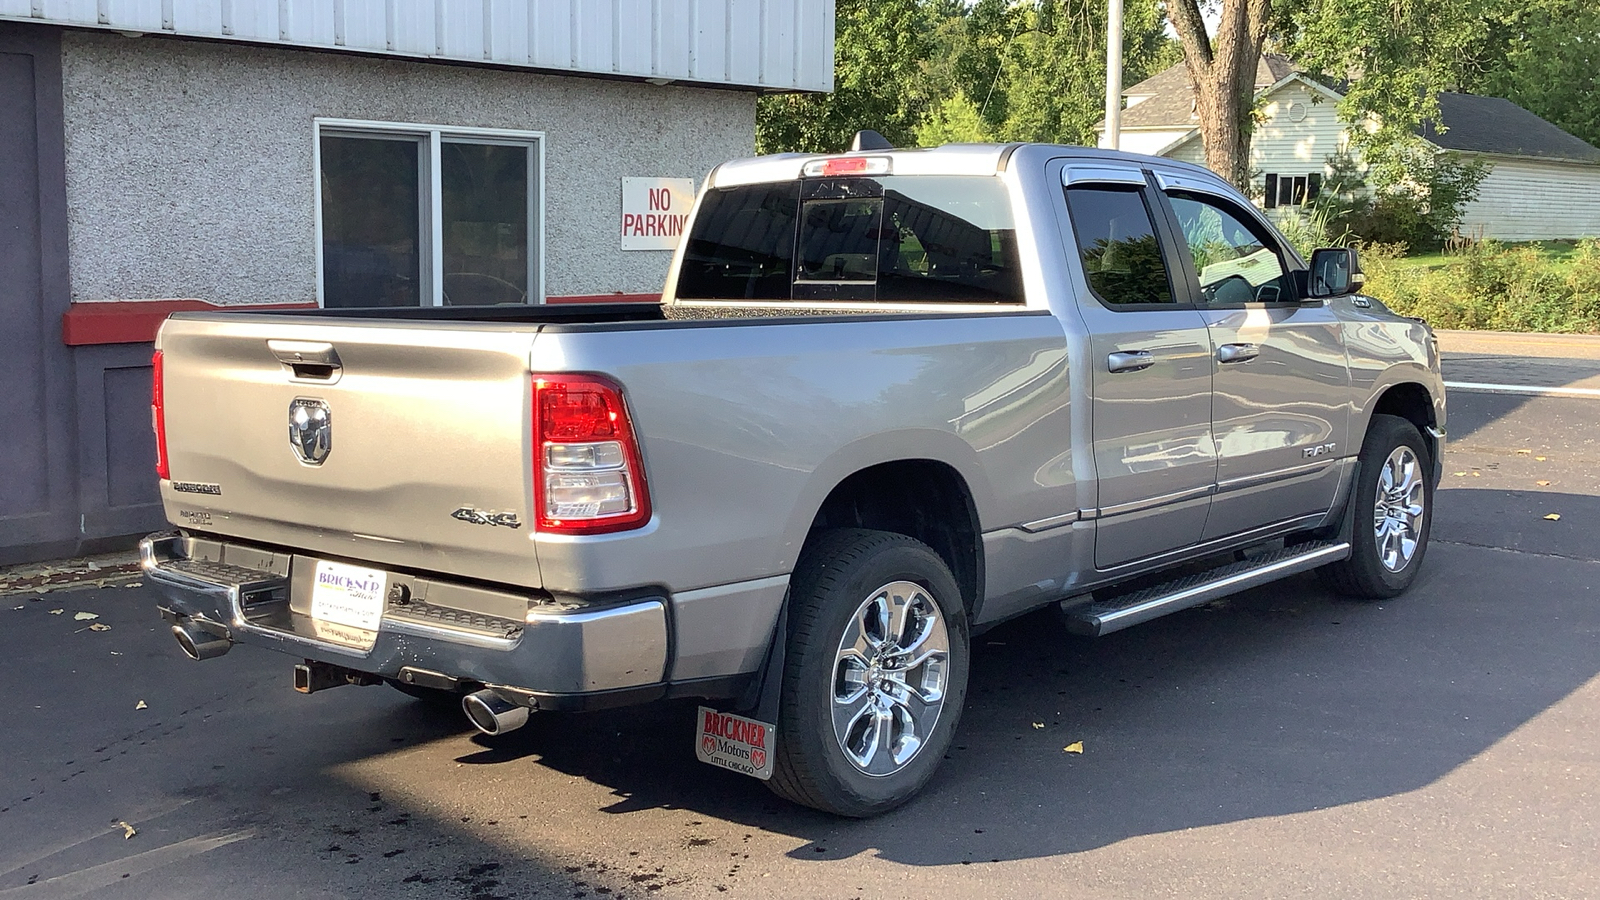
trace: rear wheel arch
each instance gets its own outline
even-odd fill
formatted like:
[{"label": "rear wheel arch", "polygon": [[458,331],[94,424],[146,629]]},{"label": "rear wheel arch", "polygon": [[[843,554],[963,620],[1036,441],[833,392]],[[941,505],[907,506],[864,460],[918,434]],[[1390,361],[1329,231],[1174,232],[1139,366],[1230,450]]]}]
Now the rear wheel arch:
[{"label": "rear wheel arch", "polygon": [[832,488],[811,521],[806,543],[825,530],[841,528],[867,529],[904,535],[927,545],[939,555],[954,576],[970,618],[981,603],[984,569],[979,513],[970,485],[958,470],[947,463],[931,459],[903,459],[874,465],[854,472]]}]

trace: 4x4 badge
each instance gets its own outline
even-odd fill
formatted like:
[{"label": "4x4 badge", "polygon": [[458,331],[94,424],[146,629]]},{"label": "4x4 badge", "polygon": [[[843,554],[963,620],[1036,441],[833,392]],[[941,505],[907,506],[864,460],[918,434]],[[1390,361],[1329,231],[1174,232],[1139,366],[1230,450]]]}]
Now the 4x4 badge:
[{"label": "4x4 badge", "polygon": [[331,453],[331,412],[327,403],[318,399],[297,398],[291,402],[289,409],[289,440],[291,447],[301,462],[311,465],[321,465]]},{"label": "4x4 badge", "polygon": [[472,524],[508,527],[514,529],[520,528],[521,523],[515,512],[491,513],[485,512],[469,507],[462,507],[451,513],[452,518]]}]

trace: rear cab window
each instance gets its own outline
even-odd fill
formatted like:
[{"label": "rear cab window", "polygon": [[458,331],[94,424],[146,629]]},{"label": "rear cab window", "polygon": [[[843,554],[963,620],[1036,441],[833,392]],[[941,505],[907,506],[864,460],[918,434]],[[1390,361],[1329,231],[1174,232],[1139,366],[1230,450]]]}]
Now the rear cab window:
[{"label": "rear cab window", "polygon": [[679,300],[919,303],[1021,304],[1024,300],[1015,229],[1008,192],[996,176],[888,175],[876,177],[843,177],[714,188],[705,196],[687,240],[675,290]]}]

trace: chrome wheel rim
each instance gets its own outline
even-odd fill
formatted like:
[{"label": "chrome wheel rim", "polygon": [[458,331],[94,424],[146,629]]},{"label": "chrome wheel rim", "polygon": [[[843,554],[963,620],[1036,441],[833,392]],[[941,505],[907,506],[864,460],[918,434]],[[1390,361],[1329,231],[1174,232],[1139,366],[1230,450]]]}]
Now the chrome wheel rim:
[{"label": "chrome wheel rim", "polygon": [[1374,512],[1374,534],[1380,563],[1390,572],[1400,572],[1410,564],[1420,545],[1425,513],[1425,491],[1420,462],[1410,447],[1402,446],[1393,450],[1383,465],[1378,479]]},{"label": "chrome wheel rim", "polygon": [[904,769],[924,747],[937,724],[944,704],[949,662],[949,633],[938,604],[925,587],[899,580],[874,590],[850,617],[836,653],[830,693],[833,729],[839,746],[849,763],[868,776],[890,776]]}]

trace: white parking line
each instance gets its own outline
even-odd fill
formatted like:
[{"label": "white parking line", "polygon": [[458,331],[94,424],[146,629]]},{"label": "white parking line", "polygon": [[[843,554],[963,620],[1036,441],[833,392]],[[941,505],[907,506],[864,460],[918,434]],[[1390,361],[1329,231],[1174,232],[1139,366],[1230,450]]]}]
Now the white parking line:
[{"label": "white parking line", "polygon": [[1581,397],[1588,398],[1600,398],[1600,389],[1586,388],[1556,387],[1483,383],[1457,382],[1446,381],[1445,386],[1450,389],[1481,392],[1523,394],[1531,395]]}]

